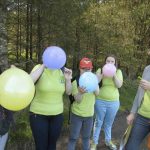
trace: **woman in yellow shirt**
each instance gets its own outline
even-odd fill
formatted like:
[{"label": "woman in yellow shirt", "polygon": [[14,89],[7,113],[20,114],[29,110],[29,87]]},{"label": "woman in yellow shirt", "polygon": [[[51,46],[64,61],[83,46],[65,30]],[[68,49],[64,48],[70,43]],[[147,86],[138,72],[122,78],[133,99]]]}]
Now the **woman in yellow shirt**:
[{"label": "woman in yellow shirt", "polygon": [[35,84],[36,90],[35,96],[31,104],[30,109],[30,123],[34,139],[35,140],[36,150],[56,150],[56,143],[61,131],[61,129],[63,122],[63,95],[66,90],[67,95],[71,93],[71,85],[72,71],[66,68],[64,68],[64,74],[61,69],[52,70],[48,68],[47,68],[42,64],[43,65],[39,65],[35,66],[31,73],[31,76]]},{"label": "woman in yellow shirt", "polygon": [[[72,84],[72,95],[73,95],[75,100],[72,105],[71,112],[71,116],[70,133],[68,145],[68,150],[75,150],[76,143],[81,131],[82,139],[82,146],[83,150],[89,150],[90,148],[90,139],[93,123],[94,108],[95,100],[95,95],[98,95],[99,93],[99,87],[93,92],[88,92],[87,94],[85,87],[78,87],[77,82],[75,79]],[[91,72],[93,67],[92,63],[90,59],[85,57],[80,60],[79,68],[80,72],[80,77],[83,73],[87,72]]]},{"label": "woman in yellow shirt", "polygon": [[96,145],[98,144],[100,132],[103,124],[105,136],[105,143],[111,150],[115,150],[117,149],[116,145],[113,144],[111,140],[111,130],[113,122],[120,105],[119,98],[119,93],[118,88],[120,88],[121,87],[123,82],[123,78],[121,70],[117,68],[117,61],[115,56],[113,55],[108,55],[105,59],[105,63],[108,64],[112,64],[116,66],[117,70],[113,77],[108,77],[104,76],[102,71],[100,70],[102,69],[98,69],[97,74],[97,75],[99,79],[102,83],[102,85],[100,88],[100,92],[98,96],[96,98],[95,109],[96,119],[94,125],[93,135],[92,140],[91,150],[96,150]]}]

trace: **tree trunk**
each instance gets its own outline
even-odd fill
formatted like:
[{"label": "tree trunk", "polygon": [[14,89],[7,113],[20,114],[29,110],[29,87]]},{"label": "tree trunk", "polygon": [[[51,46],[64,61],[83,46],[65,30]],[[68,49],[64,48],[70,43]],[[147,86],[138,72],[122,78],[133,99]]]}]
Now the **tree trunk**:
[{"label": "tree trunk", "polygon": [[19,30],[20,26],[20,5],[19,4],[20,0],[18,0],[17,3],[18,3],[17,10],[18,15],[17,16],[17,28],[16,41],[16,62],[20,61],[19,60],[19,42],[20,28]]},{"label": "tree trunk", "polygon": [[29,53],[29,0],[28,1],[27,6],[27,10],[26,23],[26,72],[28,69],[28,65],[27,61],[28,63]]},{"label": "tree trunk", "polygon": [[32,47],[32,40],[33,42],[32,38],[33,40],[32,35],[32,0],[31,0],[30,5],[30,58],[32,61],[33,57],[32,59],[33,55],[33,53],[32,50],[33,52]]},{"label": "tree trunk", "polygon": [[[72,66],[73,70],[72,68],[73,72],[76,72],[78,70],[79,64],[79,60],[81,59],[80,48],[80,29],[78,28],[80,28],[78,24],[77,23],[76,30],[76,35],[75,50],[72,52],[74,53],[73,56],[73,68]],[[75,73],[78,74],[78,73],[79,72]]]},{"label": "tree trunk", "polygon": [[37,17],[37,59],[39,64],[41,60],[41,46],[42,37],[42,33],[41,29],[42,31],[41,24],[41,13],[40,15],[41,9],[39,4],[38,6],[38,10],[37,14],[38,12]]},{"label": "tree trunk", "polygon": [[7,49],[7,34],[5,26],[6,20],[6,10],[4,6],[3,5],[2,3],[0,6],[0,15],[1,13],[0,18],[0,67],[3,72],[7,67],[8,69],[8,64]]}]

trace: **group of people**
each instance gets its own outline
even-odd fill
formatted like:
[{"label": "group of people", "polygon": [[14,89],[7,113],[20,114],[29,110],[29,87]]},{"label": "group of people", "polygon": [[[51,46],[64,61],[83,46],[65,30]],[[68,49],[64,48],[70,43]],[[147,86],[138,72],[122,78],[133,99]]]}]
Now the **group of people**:
[{"label": "group of people", "polygon": [[[67,149],[70,150],[75,150],[76,143],[81,133],[83,150],[96,150],[97,145],[99,141],[100,133],[102,128],[104,129],[105,137],[105,143],[107,147],[112,150],[117,150],[116,145],[112,142],[111,131],[112,127],[115,117],[120,105],[119,98],[119,93],[118,88],[122,87],[123,81],[123,76],[121,71],[118,67],[117,60],[114,55],[108,55],[105,59],[104,64],[110,63],[115,65],[117,69],[113,77],[107,77],[103,75],[102,68],[99,68],[96,73],[99,82],[99,86],[94,92],[90,93],[87,92],[85,87],[80,87],[75,79],[72,83],[71,81],[72,77],[72,70],[66,68],[53,70],[46,68],[44,64],[39,64],[34,67],[30,74],[32,79],[35,84],[36,92],[34,97],[30,105],[30,111],[29,116],[31,129],[33,134],[36,150],[56,150],[56,146],[61,130],[63,123],[63,96],[64,92],[69,95],[73,96],[75,100],[71,107],[70,134]],[[150,128],[150,110],[148,105],[150,104],[150,66],[147,66],[144,71],[133,105],[131,112],[127,118],[127,123],[130,124],[134,123],[129,139],[125,147],[125,150],[138,150],[140,144],[144,138],[149,132]],[[92,72],[93,66],[92,61],[88,58],[81,58],[79,65],[80,76],[85,72]],[[0,145],[3,136],[7,136],[8,131],[4,134],[0,134]],[[136,113],[137,115],[135,121],[134,120]],[[1,149],[0,150],[4,150],[4,145]],[[0,117],[1,120],[1,114]]]}]

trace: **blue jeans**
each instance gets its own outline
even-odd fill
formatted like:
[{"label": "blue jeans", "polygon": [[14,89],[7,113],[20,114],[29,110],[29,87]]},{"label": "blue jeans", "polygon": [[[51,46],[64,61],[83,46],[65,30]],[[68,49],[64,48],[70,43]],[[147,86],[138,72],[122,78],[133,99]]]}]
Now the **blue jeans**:
[{"label": "blue jeans", "polygon": [[71,114],[71,118],[70,133],[69,141],[68,146],[68,150],[75,150],[75,146],[78,138],[79,138],[80,132],[81,129],[82,142],[83,150],[89,150],[90,148],[90,139],[93,123],[93,117],[84,117],[78,116],[74,114]]},{"label": "blue jeans", "polygon": [[7,133],[1,136],[0,134],[0,150],[4,150],[7,142],[8,136],[8,131]]},{"label": "blue jeans", "polygon": [[62,114],[51,116],[40,115],[32,113],[30,113],[30,122],[31,128],[34,138],[35,142],[36,150],[56,150],[56,143],[60,134],[63,123],[63,116]]},{"label": "blue jeans", "polygon": [[96,117],[94,125],[93,136],[93,140],[95,144],[98,144],[100,132],[103,124],[105,136],[105,141],[109,142],[111,139],[111,133],[112,125],[114,121],[116,114],[119,108],[120,104],[119,100],[115,101],[96,100],[95,107],[95,111]]},{"label": "blue jeans", "polygon": [[133,125],[133,127],[127,143],[125,147],[125,150],[138,150],[140,149],[140,145],[146,136],[149,134],[150,130],[150,118],[146,118],[138,114]]}]

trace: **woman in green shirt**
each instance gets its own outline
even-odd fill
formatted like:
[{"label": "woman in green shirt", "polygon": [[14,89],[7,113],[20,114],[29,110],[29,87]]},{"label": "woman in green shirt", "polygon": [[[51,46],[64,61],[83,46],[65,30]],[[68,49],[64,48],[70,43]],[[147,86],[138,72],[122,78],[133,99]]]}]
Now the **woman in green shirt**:
[{"label": "woman in green shirt", "polygon": [[[95,95],[98,95],[99,93],[99,88],[97,88],[94,92],[88,93],[87,93],[85,88],[83,87],[79,87],[77,86],[77,82],[75,79],[72,84],[72,95],[73,95],[75,100],[72,105],[71,112],[71,119],[70,130],[70,134],[68,146],[68,150],[75,150],[75,148],[76,142],[79,137],[81,131],[82,139],[82,144],[83,150],[89,150],[90,148],[90,140],[91,132],[93,124],[94,107],[95,101]],[[80,76],[85,72],[91,72],[93,67],[92,64],[91,60],[88,58],[82,58],[79,65],[80,75]]]},{"label": "woman in green shirt", "polygon": [[61,131],[61,129],[63,122],[63,95],[66,90],[67,95],[71,93],[71,85],[72,71],[66,68],[64,68],[64,74],[61,69],[52,70],[48,68],[47,68],[42,64],[43,65],[39,65],[35,66],[31,73],[31,76],[35,84],[36,91],[35,96],[30,106],[30,123],[35,142],[36,148],[36,150],[56,150],[56,143]]},{"label": "woman in green shirt", "polygon": [[113,55],[108,55],[105,59],[105,63],[108,64],[112,64],[116,66],[117,70],[113,77],[108,77],[104,76],[102,71],[100,70],[102,69],[98,69],[97,74],[97,75],[99,79],[102,83],[102,85],[100,88],[100,92],[98,96],[96,98],[95,109],[96,119],[94,125],[93,136],[92,141],[91,150],[96,150],[96,145],[98,144],[100,132],[103,124],[105,136],[105,143],[111,150],[115,150],[117,149],[116,145],[113,144],[111,140],[111,130],[113,122],[120,105],[119,98],[119,93],[118,88],[120,88],[121,87],[123,82],[123,78],[121,70],[117,68],[117,61],[115,56]]}]

